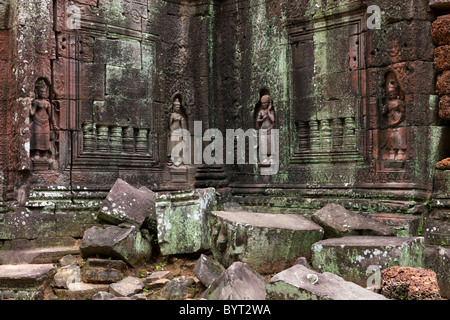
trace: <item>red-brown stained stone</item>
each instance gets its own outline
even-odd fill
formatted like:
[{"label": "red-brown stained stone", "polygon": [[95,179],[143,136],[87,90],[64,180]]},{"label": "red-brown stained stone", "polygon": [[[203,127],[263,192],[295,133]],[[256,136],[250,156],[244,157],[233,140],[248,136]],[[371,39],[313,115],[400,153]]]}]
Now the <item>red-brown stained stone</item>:
[{"label": "red-brown stained stone", "polygon": [[447,70],[438,76],[437,83],[437,93],[440,95],[449,95],[450,93],[450,70]]},{"label": "red-brown stained stone", "polygon": [[450,158],[447,158],[437,163],[436,168],[439,170],[450,170]]},{"label": "red-brown stained stone", "polygon": [[450,16],[445,18],[435,20],[432,25],[432,32],[431,30],[433,42],[434,41],[437,45],[449,45],[450,43]]},{"label": "red-brown stained stone", "polygon": [[440,98],[439,111],[439,115],[442,119],[446,120],[450,120],[450,96],[447,95]]},{"label": "red-brown stained stone", "polygon": [[450,45],[446,45],[444,46],[438,47],[435,51],[435,53],[434,64],[437,71],[439,71],[450,70]]},{"label": "red-brown stained stone", "polygon": [[399,267],[395,266],[386,269],[382,271],[382,294],[391,299],[406,300],[440,300],[441,298],[436,274],[434,271],[421,268]]}]

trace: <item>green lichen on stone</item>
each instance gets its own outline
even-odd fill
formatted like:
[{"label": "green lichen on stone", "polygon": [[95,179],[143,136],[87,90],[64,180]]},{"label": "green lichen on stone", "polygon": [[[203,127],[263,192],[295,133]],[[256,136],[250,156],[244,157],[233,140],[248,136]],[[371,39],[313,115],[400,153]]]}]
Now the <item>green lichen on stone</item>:
[{"label": "green lichen on stone", "polygon": [[279,281],[278,282],[272,283],[266,286],[266,294],[267,292],[266,300],[327,300],[322,297],[319,297],[307,291],[298,288],[285,282]]}]

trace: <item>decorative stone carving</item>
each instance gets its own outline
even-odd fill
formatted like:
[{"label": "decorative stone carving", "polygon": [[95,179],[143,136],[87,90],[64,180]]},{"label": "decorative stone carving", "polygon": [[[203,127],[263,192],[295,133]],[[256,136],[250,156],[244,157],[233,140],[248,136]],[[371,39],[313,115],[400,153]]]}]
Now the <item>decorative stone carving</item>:
[{"label": "decorative stone carving", "polygon": [[52,155],[52,130],[59,130],[55,120],[55,111],[60,111],[56,103],[51,103],[49,99],[49,85],[45,79],[38,79],[35,86],[35,90],[36,98],[33,100],[30,112],[31,126],[31,142],[30,147],[31,155],[34,164],[35,170],[48,170]]},{"label": "decorative stone carving", "polygon": [[[266,130],[266,134],[262,136],[260,141],[261,155],[263,156],[262,165],[269,164],[271,155],[272,147],[271,141],[272,139],[271,131],[274,127],[275,121],[275,115],[272,98],[267,94],[261,97],[261,99],[257,117],[256,120],[256,128],[259,130]],[[262,132],[259,133],[262,134]]]},{"label": "decorative stone carving", "polygon": [[389,163],[394,163],[404,162],[407,157],[406,151],[407,151],[406,131],[405,124],[405,114],[406,108],[403,91],[400,85],[399,78],[394,70],[389,70],[386,76],[386,96],[387,100],[383,107],[382,114],[385,118],[387,126],[384,139],[385,139],[384,144],[386,151],[382,158],[386,160],[385,165]]},{"label": "decorative stone carving", "polygon": [[82,124],[83,132],[83,153],[108,153],[133,154],[137,153],[144,154],[149,154],[149,128],[135,128],[131,126],[110,125],[103,123],[95,123],[91,121],[87,121]]},{"label": "decorative stone carving", "polygon": [[169,121],[168,152],[168,162],[169,166],[174,165],[178,167],[183,163],[183,155],[181,151],[177,156],[176,159],[172,159],[172,150],[178,145],[183,142],[183,134],[179,130],[187,130],[187,123],[186,118],[182,109],[182,98],[178,95],[176,95],[173,100],[172,111]]}]

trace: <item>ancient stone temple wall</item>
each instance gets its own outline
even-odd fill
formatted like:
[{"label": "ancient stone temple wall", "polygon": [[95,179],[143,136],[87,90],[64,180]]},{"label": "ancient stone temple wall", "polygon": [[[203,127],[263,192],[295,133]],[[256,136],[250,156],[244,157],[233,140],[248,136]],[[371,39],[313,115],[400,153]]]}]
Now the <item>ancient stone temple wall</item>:
[{"label": "ancient stone temple wall", "polygon": [[[427,202],[432,193],[435,164],[449,153],[447,125],[439,116],[434,59],[435,47],[431,35],[431,26],[436,17],[427,0],[375,1],[348,0],[344,1],[204,0],[200,1],[164,0],[46,0],[40,1],[10,0],[0,2],[0,168],[0,239],[34,239],[48,235],[80,237],[87,226],[95,224],[99,205],[118,177],[136,186],[145,186],[155,191],[185,190],[194,188],[215,187],[228,199],[250,209],[278,212],[287,211],[308,215],[328,202],[337,202],[352,210],[365,213],[422,214],[428,210]],[[171,133],[178,129],[188,130],[194,143],[195,122],[201,122],[200,133],[217,128],[225,135],[226,130],[269,128],[279,131],[279,165],[274,175],[260,174],[271,164],[260,158],[256,164],[198,163],[179,163],[170,157],[171,148],[179,141],[170,141]],[[378,6],[382,15],[375,17],[369,6]],[[200,145],[209,146],[206,138]],[[251,146],[245,144],[247,156]]]},{"label": "ancient stone temple wall", "polygon": [[[310,1],[281,2],[275,1],[227,1],[224,6],[224,22],[230,31],[220,36],[226,43],[228,63],[218,63],[218,70],[223,72],[222,83],[223,96],[229,100],[227,109],[233,107],[229,94],[236,95],[233,115],[227,118],[230,123],[242,125],[244,129],[253,126],[253,112],[262,89],[268,89],[274,101],[277,127],[280,131],[280,170],[276,176],[260,176],[257,166],[237,166],[233,167],[238,182],[232,185],[234,193],[242,196],[242,203],[253,206],[272,206],[274,210],[284,210],[288,207],[295,211],[309,210],[333,199],[349,208],[362,212],[405,213],[422,213],[431,191],[435,164],[446,148],[444,137],[445,126],[438,116],[438,98],[435,91],[434,48],[430,33],[433,14],[427,1],[400,1],[393,3],[381,1],[342,1],[338,2]],[[368,25],[374,14],[367,7],[375,4],[381,11],[379,29]]]}]

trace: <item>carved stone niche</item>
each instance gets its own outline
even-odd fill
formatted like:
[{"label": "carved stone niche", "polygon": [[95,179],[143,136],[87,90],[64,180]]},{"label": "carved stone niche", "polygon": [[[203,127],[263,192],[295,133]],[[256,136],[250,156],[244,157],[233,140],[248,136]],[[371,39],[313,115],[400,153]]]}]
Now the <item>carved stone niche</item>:
[{"label": "carved stone niche", "polygon": [[382,170],[393,171],[404,170],[406,161],[408,158],[408,145],[407,137],[408,133],[405,120],[407,110],[405,100],[404,81],[404,68],[400,65],[396,65],[388,68],[385,77],[384,90],[385,88],[385,96],[382,101],[380,113],[381,119],[382,133],[380,137],[380,148],[382,164]]},{"label": "carved stone niche", "polygon": [[[304,19],[293,24],[289,32],[293,61],[293,85],[292,118],[290,133],[290,140],[292,145],[290,163],[296,165],[339,163],[351,165],[363,162],[363,151],[366,143],[362,125],[362,118],[366,111],[361,99],[364,95],[366,35],[363,31],[366,23],[364,9],[354,10],[353,6],[342,5],[343,15],[335,16],[322,16],[324,12],[316,18],[310,20]],[[326,38],[327,42],[316,40]],[[318,65],[317,61],[327,61]],[[329,50],[333,50],[334,54],[329,54]]]}]

